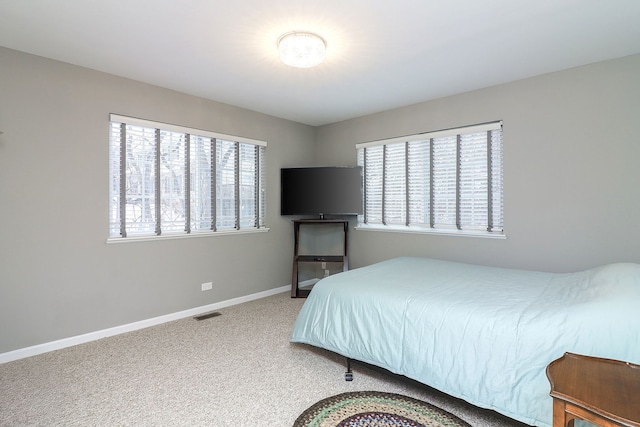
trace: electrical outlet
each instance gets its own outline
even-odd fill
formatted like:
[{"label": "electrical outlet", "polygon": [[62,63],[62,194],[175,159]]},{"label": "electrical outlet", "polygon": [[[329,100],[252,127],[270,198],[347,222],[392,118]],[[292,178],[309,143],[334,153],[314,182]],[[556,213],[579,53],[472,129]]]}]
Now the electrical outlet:
[{"label": "electrical outlet", "polygon": [[324,270],[326,270],[326,262],[322,262],[321,264],[321,268]]},{"label": "electrical outlet", "polygon": [[324,278],[328,277],[330,275],[330,271],[327,269],[325,269],[324,272]]},{"label": "electrical outlet", "polygon": [[213,283],[211,282],[201,283],[201,290],[204,291],[211,290],[213,286]]}]

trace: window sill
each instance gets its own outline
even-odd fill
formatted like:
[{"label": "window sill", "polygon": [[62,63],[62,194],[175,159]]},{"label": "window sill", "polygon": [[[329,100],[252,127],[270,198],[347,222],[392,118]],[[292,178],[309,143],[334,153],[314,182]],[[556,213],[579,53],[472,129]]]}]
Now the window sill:
[{"label": "window sill", "polygon": [[150,241],[183,239],[224,236],[242,234],[264,233],[269,231],[269,228],[255,228],[251,229],[246,229],[236,230],[234,229],[211,232],[212,231],[175,234],[166,234],[158,236],[155,235],[151,236],[139,236],[133,235],[125,238],[119,237],[109,237],[106,241],[107,244],[113,244]]},{"label": "window sill", "polygon": [[503,233],[490,233],[485,231],[445,229],[436,229],[416,227],[412,227],[397,225],[376,226],[360,224],[353,229],[360,231],[395,232],[394,233],[426,234],[445,236],[468,237],[496,239],[507,239],[506,235]]}]

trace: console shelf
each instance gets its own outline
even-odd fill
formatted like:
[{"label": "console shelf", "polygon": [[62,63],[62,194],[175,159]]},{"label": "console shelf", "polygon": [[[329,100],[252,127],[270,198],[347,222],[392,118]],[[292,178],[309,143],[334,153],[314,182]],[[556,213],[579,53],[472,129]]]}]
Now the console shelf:
[{"label": "console shelf", "polygon": [[[348,220],[336,219],[330,219],[324,220],[320,219],[314,220],[304,219],[306,220],[293,220],[294,228],[294,249],[293,262],[292,281],[291,298],[302,298],[307,297],[310,291],[305,289],[299,289],[298,284],[298,264],[302,262],[319,263],[325,262],[332,263],[342,263],[343,271],[348,271]],[[299,247],[300,227],[303,225],[313,225],[332,226],[341,225],[343,229],[343,255],[299,255]]]}]

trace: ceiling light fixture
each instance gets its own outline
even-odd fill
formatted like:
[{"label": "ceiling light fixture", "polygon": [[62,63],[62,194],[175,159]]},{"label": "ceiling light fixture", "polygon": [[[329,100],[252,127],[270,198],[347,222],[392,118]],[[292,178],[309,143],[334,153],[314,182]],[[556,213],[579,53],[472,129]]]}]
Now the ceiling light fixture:
[{"label": "ceiling light fixture", "polygon": [[278,39],[278,48],[281,61],[285,64],[293,67],[302,68],[310,68],[318,65],[323,62],[325,55],[326,43],[322,38],[312,33],[304,32],[291,32],[283,35]]}]

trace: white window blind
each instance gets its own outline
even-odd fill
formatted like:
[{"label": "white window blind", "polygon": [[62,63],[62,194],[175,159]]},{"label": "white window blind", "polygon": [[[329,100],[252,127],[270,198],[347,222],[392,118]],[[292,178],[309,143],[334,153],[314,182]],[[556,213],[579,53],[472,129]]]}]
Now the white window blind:
[{"label": "white window blind", "polygon": [[358,164],[363,166],[364,182],[364,214],[359,217],[359,222],[371,227],[384,229],[390,227],[404,226],[410,229],[453,230],[498,234],[503,233],[502,122],[493,122],[484,124],[358,144]]},{"label": "white window blind", "polygon": [[407,220],[409,224],[422,227],[428,227],[432,223],[431,216],[431,207],[432,203],[430,195],[431,179],[431,167],[430,144],[426,141],[412,141],[407,143],[407,185],[411,190],[408,194],[408,215]]},{"label": "white window blind", "polygon": [[457,225],[457,209],[456,198],[457,194],[456,190],[458,169],[457,166],[457,140],[456,136],[433,139],[431,147],[433,155],[432,170],[433,177],[431,190],[433,195],[433,218],[432,227],[437,228],[455,228]]},{"label": "white window blind", "polygon": [[406,184],[406,145],[397,143],[383,146],[384,150],[384,163],[385,167],[383,168],[384,176],[383,197],[385,202],[383,205],[383,224],[405,224],[407,195],[405,190]]},{"label": "white window blind", "polygon": [[364,186],[366,190],[364,193],[364,214],[365,222],[370,223],[383,223],[383,164],[384,146],[379,146],[364,150],[360,150],[359,153],[362,157],[359,165],[363,166],[364,176]]},{"label": "white window blind", "polygon": [[265,181],[264,166],[266,146],[265,142],[111,114],[110,122],[110,237],[153,236],[265,228]]}]

